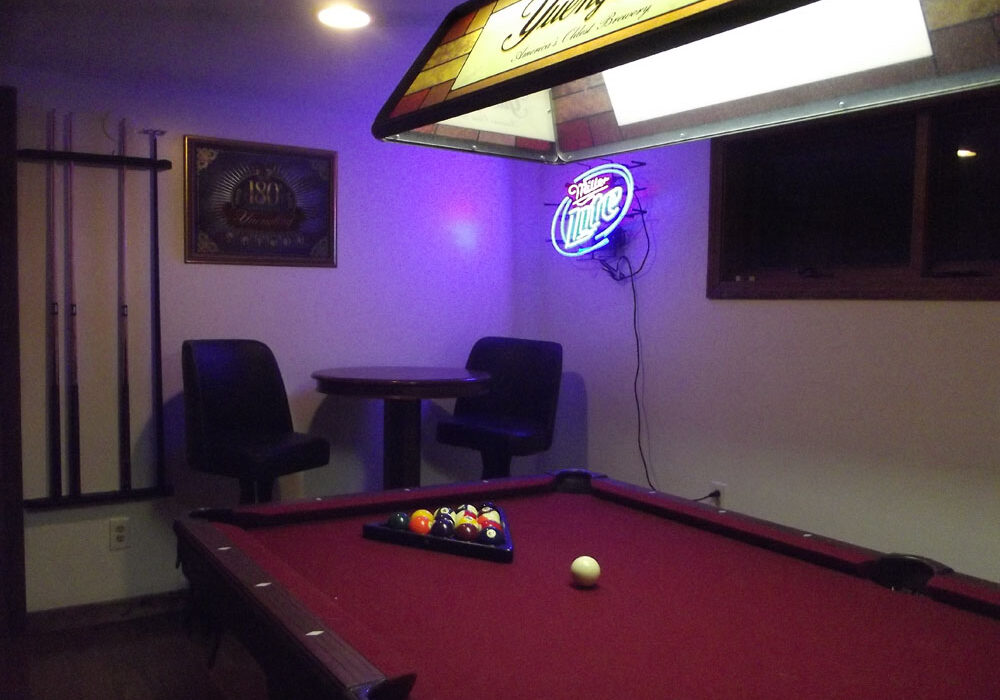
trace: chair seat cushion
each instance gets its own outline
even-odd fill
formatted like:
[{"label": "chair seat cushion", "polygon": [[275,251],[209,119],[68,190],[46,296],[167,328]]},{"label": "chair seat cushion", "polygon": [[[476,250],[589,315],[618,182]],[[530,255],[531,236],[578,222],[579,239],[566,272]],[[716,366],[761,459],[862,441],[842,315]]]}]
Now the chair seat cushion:
[{"label": "chair seat cushion", "polygon": [[258,479],[278,476],[325,465],[329,460],[329,444],[325,439],[296,432],[277,434],[250,435],[244,434],[219,436],[213,440],[206,459],[202,462],[203,470],[225,475]]},{"label": "chair seat cushion", "polygon": [[437,440],[443,443],[480,450],[503,451],[515,456],[531,454],[549,449],[550,439],[544,426],[521,421],[513,421],[500,418],[470,417],[453,417],[441,420],[437,427]]}]

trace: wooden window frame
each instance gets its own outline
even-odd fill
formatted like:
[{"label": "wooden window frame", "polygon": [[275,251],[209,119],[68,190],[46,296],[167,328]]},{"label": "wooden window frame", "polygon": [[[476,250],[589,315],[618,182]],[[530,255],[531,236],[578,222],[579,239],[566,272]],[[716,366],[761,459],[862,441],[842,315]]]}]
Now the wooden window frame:
[{"label": "wooden window frame", "polygon": [[[747,143],[748,139],[780,139],[810,130],[814,133],[857,116],[851,115],[769,129],[767,133],[738,134],[713,140],[711,148],[711,165],[707,297],[713,299],[915,299],[938,300],[1000,300],[1000,262],[993,260],[976,261],[981,276],[950,274],[934,267],[928,223],[932,174],[932,113],[935,108],[959,103],[970,95],[964,94],[893,106],[879,110],[875,118],[888,120],[908,115],[915,120],[912,211],[908,263],[903,265],[886,267],[860,265],[837,269],[833,275],[808,277],[792,269],[769,269],[733,273],[732,263],[739,257],[735,249],[747,238],[741,237],[738,221],[743,210],[739,209],[740,183],[733,184],[734,178],[748,178],[732,160],[732,147]],[[1000,87],[977,91],[975,97],[1000,98]]]}]

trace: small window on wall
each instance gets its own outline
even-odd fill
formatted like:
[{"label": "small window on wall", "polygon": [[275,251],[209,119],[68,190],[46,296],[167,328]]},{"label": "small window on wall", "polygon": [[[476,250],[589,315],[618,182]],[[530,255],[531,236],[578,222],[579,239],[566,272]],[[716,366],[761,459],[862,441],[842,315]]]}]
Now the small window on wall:
[{"label": "small window on wall", "polygon": [[1000,98],[958,105],[953,109],[939,111],[932,120],[930,137],[933,168],[929,174],[928,191],[928,235],[930,246],[930,274],[940,276],[995,276],[1000,273]]},{"label": "small window on wall", "polygon": [[708,297],[713,298],[803,298],[1000,299],[1000,89],[985,91],[718,139],[713,143]]}]

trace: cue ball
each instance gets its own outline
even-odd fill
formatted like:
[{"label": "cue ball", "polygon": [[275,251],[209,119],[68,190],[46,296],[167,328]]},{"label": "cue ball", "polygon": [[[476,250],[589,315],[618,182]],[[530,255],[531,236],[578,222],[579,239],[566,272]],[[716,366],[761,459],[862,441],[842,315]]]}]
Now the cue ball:
[{"label": "cue ball", "polygon": [[571,563],[571,573],[575,584],[582,587],[590,587],[595,585],[601,573],[599,564],[595,559],[589,556],[579,556]]}]

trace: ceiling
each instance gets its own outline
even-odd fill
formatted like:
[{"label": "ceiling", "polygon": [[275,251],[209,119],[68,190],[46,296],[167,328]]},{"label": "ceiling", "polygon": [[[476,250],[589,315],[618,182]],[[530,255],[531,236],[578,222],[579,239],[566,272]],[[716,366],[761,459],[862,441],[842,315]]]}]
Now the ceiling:
[{"label": "ceiling", "polygon": [[384,100],[445,17],[461,0],[353,0],[372,15],[372,25],[357,32],[340,32],[320,26],[315,16],[323,0],[3,0],[0,4],[0,64],[90,78],[105,78],[134,86],[175,81],[188,90],[256,91],[274,97],[288,92],[310,101],[332,100],[346,64],[359,72],[368,69],[392,76],[392,83],[378,84],[379,98]]},{"label": "ceiling", "polygon": [[[108,81],[129,94],[153,91],[177,96],[197,109],[198,98],[220,96],[281,103],[285,107],[337,113],[346,120],[371,122],[443,20],[463,0],[351,0],[372,15],[372,25],[356,32],[334,31],[319,24],[315,14],[327,0],[0,0],[0,77],[16,82],[31,81],[33,71]],[[924,61],[932,72],[949,78],[986,64],[996,79],[995,0],[922,0],[940,33],[933,61]],[[585,116],[610,135],[607,142],[560,147],[560,151],[588,157],[665,143],[753,127],[770,122],[729,117],[730,101],[718,107],[723,117],[691,109],[681,113],[689,121],[676,123],[674,115],[608,129],[607,110],[561,120],[567,131]],[[861,89],[829,80],[823,108],[830,114],[842,110],[842,95],[855,96]],[[574,109],[591,99],[582,91],[568,91],[566,99]],[[475,129],[463,145],[485,153],[479,133]],[[750,97],[753,116],[776,111],[769,103],[760,108]],[[956,18],[941,17],[937,8],[963,8]],[[977,59],[967,65],[962,57],[965,48]],[[457,148],[453,138],[444,145]],[[604,98],[590,101],[603,106]]]},{"label": "ceiling", "polygon": [[[9,8],[22,11],[53,12],[109,14],[130,13],[156,15],[177,15],[195,18],[224,18],[238,24],[265,18],[269,20],[307,17],[311,19],[320,8],[331,3],[320,0],[68,0],[6,0],[5,5]],[[461,0],[353,0],[353,4],[369,12],[375,24],[392,24],[440,21],[449,10],[459,4]]]}]

